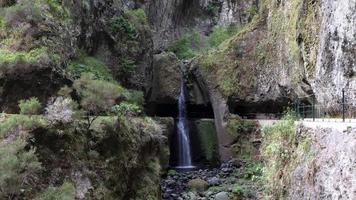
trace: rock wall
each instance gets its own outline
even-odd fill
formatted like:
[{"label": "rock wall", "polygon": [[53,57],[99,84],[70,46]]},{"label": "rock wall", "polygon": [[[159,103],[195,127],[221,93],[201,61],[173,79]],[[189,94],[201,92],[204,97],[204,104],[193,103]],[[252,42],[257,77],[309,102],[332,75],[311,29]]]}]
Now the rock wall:
[{"label": "rock wall", "polygon": [[356,98],[355,93],[353,90],[356,86],[356,57],[355,59],[356,51],[356,0],[328,1],[321,1],[320,10],[321,20],[320,31],[318,35],[320,41],[320,45],[318,49],[318,53],[316,67],[314,74],[314,78],[310,80],[319,103],[326,104],[328,108],[341,109],[339,104],[342,96],[342,89],[346,87],[346,95],[349,97],[351,105],[356,106],[352,100]]},{"label": "rock wall", "polygon": [[[289,1],[266,0],[258,2],[259,12],[254,19],[216,49],[197,57],[191,68],[193,73],[201,75],[207,86],[215,114],[217,131],[221,142],[225,136],[224,125],[230,113],[243,114],[251,114],[243,112],[271,113],[280,114],[283,110],[292,105],[296,98],[302,98],[307,102],[311,102],[311,98],[314,94],[318,103],[325,105],[326,112],[333,112],[341,110],[341,89],[348,88],[346,92],[348,100],[351,105],[355,98],[353,89],[355,85],[354,73],[355,69],[355,23],[355,1],[346,0],[342,2],[301,0]],[[237,19],[223,10],[231,19]]]},{"label": "rock wall", "polygon": [[356,199],[355,195],[356,187],[353,183],[356,177],[356,164],[355,160],[356,156],[356,138],[354,137],[356,130],[351,128],[343,132],[332,128],[307,128],[299,128],[299,134],[306,135],[311,138],[311,147],[310,152],[305,152],[306,154],[300,157],[297,156],[295,163],[297,163],[292,169],[290,174],[291,182],[288,193],[288,199]]}]

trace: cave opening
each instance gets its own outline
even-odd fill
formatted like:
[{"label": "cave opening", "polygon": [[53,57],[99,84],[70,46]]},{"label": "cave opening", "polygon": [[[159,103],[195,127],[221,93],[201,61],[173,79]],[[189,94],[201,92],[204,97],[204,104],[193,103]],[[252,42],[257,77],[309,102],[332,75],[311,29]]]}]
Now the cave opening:
[{"label": "cave opening", "polygon": [[273,101],[275,100],[270,100],[262,102],[252,102],[240,101],[236,101],[229,99],[228,101],[228,105],[230,113],[238,115],[243,118],[246,119],[280,119],[283,115],[284,111],[292,105],[289,99],[284,99]]}]

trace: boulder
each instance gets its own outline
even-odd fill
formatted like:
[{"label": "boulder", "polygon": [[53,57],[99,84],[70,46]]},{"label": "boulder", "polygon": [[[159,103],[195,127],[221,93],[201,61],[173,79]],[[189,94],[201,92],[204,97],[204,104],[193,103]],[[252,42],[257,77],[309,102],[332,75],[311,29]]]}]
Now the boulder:
[{"label": "boulder", "polygon": [[154,55],[152,71],[150,74],[150,78],[147,89],[147,95],[148,103],[153,104],[175,104],[178,98],[180,90],[180,63],[177,57],[172,53],[162,53],[160,54]]},{"label": "boulder", "polygon": [[209,184],[208,182],[202,179],[198,178],[196,179],[190,180],[187,184],[188,188],[189,188],[198,192],[202,192],[206,190],[208,188]]},{"label": "boulder", "polygon": [[229,197],[227,192],[220,192],[215,195],[215,200],[229,200]]}]

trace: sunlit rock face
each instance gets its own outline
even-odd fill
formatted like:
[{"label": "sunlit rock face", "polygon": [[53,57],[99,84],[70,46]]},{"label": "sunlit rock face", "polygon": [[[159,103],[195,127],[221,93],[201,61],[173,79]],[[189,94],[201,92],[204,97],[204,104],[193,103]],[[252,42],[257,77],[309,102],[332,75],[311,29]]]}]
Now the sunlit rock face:
[{"label": "sunlit rock face", "polygon": [[210,33],[215,25],[224,26],[232,24],[239,25],[248,23],[258,11],[258,0],[247,0],[243,1],[229,0],[169,0],[171,1],[163,0],[151,0],[153,1],[148,1],[143,4],[147,11],[152,28],[154,45],[156,50],[161,50],[168,46],[182,35],[193,31],[198,32],[203,35],[206,35]]},{"label": "sunlit rock face", "polygon": [[356,0],[343,0],[335,1],[331,0],[321,1],[321,16],[320,39],[320,44],[315,74],[315,79],[311,82],[318,101],[323,104],[326,104],[330,108],[341,107],[340,105],[336,105],[341,102],[342,90],[344,88],[351,88],[346,90],[346,94],[350,100],[356,99],[356,92],[349,89],[356,88],[356,23]]},{"label": "sunlit rock face", "polygon": [[232,24],[238,25],[247,23],[252,19],[253,15],[257,13],[258,11],[259,1],[257,0],[249,0],[241,1],[229,0],[220,1],[222,2],[221,10],[219,14],[218,25],[224,26]]}]

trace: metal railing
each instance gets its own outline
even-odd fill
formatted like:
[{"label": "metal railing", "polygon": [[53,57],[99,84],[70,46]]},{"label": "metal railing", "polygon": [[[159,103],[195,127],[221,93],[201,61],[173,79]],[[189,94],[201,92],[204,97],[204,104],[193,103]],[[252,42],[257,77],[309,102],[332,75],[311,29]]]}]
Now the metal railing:
[{"label": "metal railing", "polygon": [[293,109],[296,114],[296,117],[301,119],[308,118],[313,119],[314,122],[316,118],[323,118],[321,119],[330,118],[341,118],[344,123],[346,119],[356,119],[356,103],[352,97],[356,97],[356,90],[352,89],[343,89],[342,92],[341,99],[336,103],[332,105],[327,105],[317,104],[315,96],[313,95],[307,97],[301,98],[296,99],[293,105],[294,109]]}]

